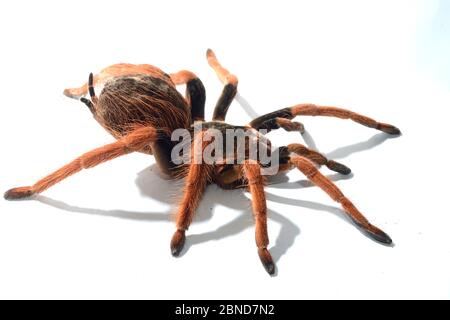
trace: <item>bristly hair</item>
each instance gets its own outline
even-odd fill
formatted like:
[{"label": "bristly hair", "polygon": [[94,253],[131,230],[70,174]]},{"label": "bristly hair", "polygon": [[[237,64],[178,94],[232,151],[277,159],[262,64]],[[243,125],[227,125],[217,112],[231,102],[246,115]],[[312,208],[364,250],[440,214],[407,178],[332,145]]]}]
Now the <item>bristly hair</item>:
[{"label": "bristly hair", "polygon": [[185,100],[177,90],[169,83],[159,78],[146,75],[138,75],[116,78],[112,79],[106,83],[96,103],[94,116],[101,125],[116,138],[122,137],[135,129],[136,126],[151,126],[165,132],[169,135],[176,129],[181,128],[188,128],[190,124],[190,112]]}]

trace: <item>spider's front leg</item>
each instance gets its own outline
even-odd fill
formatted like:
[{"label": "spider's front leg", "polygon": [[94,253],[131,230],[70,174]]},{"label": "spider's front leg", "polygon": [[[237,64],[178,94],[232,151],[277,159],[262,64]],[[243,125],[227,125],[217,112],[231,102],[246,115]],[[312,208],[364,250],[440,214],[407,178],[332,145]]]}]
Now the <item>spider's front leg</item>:
[{"label": "spider's front leg", "polygon": [[5,200],[14,200],[27,198],[44,191],[59,182],[84,169],[88,169],[123,155],[136,151],[141,151],[153,141],[157,141],[157,130],[152,127],[142,127],[136,129],[127,135],[113,143],[108,144],[85,153],[59,169],[30,186],[14,188],[7,191],[4,195]]},{"label": "spider's front leg", "polygon": [[193,219],[197,207],[200,201],[208,181],[208,179],[212,170],[211,166],[200,164],[191,164],[189,167],[189,172],[186,178],[184,193],[176,218],[177,231],[173,235],[170,245],[172,256],[179,256],[185,244],[185,232],[189,227]]},{"label": "spider's front leg", "polygon": [[335,201],[341,204],[347,216],[365,233],[371,238],[376,241],[388,245],[392,245],[392,239],[383,231],[369,222],[363,215],[332,181],[319,172],[317,168],[306,158],[299,156],[292,156],[289,160],[290,164],[299,170],[312,182],[324,191]]},{"label": "spider's front leg", "polygon": [[189,166],[184,189],[183,197],[180,204],[178,212],[176,215],[176,222],[177,230],[173,236],[170,245],[172,256],[179,256],[185,244],[185,232],[189,227],[193,219],[197,207],[200,201],[207,184],[211,177],[213,168],[212,166],[201,162],[202,160],[201,156],[204,148],[203,133],[199,133],[195,138],[191,150],[191,162]]},{"label": "spider's front leg", "polygon": [[259,256],[262,263],[267,272],[272,276],[275,272],[275,265],[268,249],[269,241],[267,229],[267,209],[264,188],[264,182],[260,166],[257,162],[250,160],[245,160],[243,167],[245,176],[247,180],[250,192],[252,196],[252,206],[255,223],[255,238]]},{"label": "spider's front leg", "polygon": [[[252,120],[248,125],[256,129],[266,129],[270,130],[274,129],[283,128],[289,131],[291,126],[295,128],[296,122],[289,126],[290,120],[298,116],[325,116],[351,120],[367,127],[376,129],[392,135],[397,135],[401,134],[400,130],[396,127],[392,125],[380,122],[366,116],[341,108],[329,106],[319,106],[314,104],[310,104],[299,104],[292,107],[284,108],[261,116]],[[304,127],[300,124],[296,125],[300,129]]]},{"label": "spider's front leg", "polygon": [[319,166],[325,165],[331,170],[342,174],[347,175],[351,173],[351,169],[344,165],[336,161],[327,159],[324,155],[316,151],[310,149],[301,144],[297,143],[293,143],[279,149],[281,153],[280,155],[281,157],[285,156],[289,157],[289,153],[294,153],[298,155],[302,156],[310,160]]}]

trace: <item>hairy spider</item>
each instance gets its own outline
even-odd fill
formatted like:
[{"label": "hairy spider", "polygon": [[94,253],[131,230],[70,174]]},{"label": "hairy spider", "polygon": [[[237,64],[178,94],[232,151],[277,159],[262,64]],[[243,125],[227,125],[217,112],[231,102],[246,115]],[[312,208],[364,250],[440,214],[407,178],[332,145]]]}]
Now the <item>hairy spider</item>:
[{"label": "hairy spider", "polygon": [[[4,196],[7,200],[26,198],[38,194],[75,173],[132,152],[141,152],[154,155],[160,170],[172,178],[185,178],[184,191],[176,217],[176,229],[170,244],[172,254],[178,257],[185,243],[185,233],[192,221],[197,207],[207,184],[214,183],[225,189],[246,187],[250,191],[256,231],[256,243],[259,256],[267,272],[272,275],[276,269],[268,249],[267,210],[264,189],[265,175],[260,162],[247,154],[241,163],[225,163],[219,160],[212,164],[193,161],[177,165],[171,155],[177,142],[171,140],[171,134],[177,129],[189,129],[191,141],[204,141],[192,145],[189,156],[192,160],[197,151],[203,151],[208,144],[202,139],[209,129],[224,131],[231,128],[241,128],[260,141],[263,136],[256,130],[263,129],[270,130],[282,128],[288,131],[305,131],[301,123],[290,121],[297,116],[326,116],[352,120],[363,125],[394,135],[400,134],[400,130],[391,125],[378,122],[370,118],[341,108],[308,104],[300,104],[258,117],[245,126],[237,127],[224,122],[229,107],[237,92],[238,79],[219,63],[213,51],[209,49],[206,54],[208,62],[224,85],[223,91],[215,107],[212,122],[204,122],[205,90],[201,81],[194,73],[184,70],[169,75],[151,65],[116,64],[106,68],[96,75],[90,74],[88,82],[79,88],[67,89],[63,93],[69,97],[81,100],[91,111],[95,120],[116,138],[116,142],[91,150],[30,186],[14,188],[6,192]],[[348,175],[351,169],[295,142],[275,150],[279,155],[277,166],[279,172],[297,168],[310,180],[324,191],[334,200],[341,204],[348,217],[372,239],[385,244],[391,244],[392,240],[387,234],[370,223],[332,181],[319,172],[316,166],[325,165],[331,170]],[[185,98],[177,91],[176,85],[186,84]],[[93,87],[103,85],[102,93],[97,97]],[[199,132],[192,129],[199,124],[203,126]],[[270,143],[266,139],[266,145],[270,153]],[[89,92],[90,100],[84,97]]]}]

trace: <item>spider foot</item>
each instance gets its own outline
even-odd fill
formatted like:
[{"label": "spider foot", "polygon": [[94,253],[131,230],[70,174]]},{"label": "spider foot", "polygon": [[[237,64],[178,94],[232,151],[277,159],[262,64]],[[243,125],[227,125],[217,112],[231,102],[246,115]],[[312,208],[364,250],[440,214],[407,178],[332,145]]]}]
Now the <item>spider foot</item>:
[{"label": "spider foot", "polygon": [[34,192],[31,187],[17,187],[19,188],[14,188],[9,190],[4,193],[4,199],[9,200],[16,200],[23,199],[31,197],[34,193]]},{"label": "spider foot", "polygon": [[347,175],[351,173],[351,169],[344,165],[338,162],[331,160],[329,160],[326,165],[329,169],[342,174],[345,175]]},{"label": "spider foot", "polygon": [[267,248],[259,248],[258,250],[258,254],[263,265],[265,269],[268,273],[269,275],[273,275],[275,272],[275,265],[271,256]]},{"label": "spider foot", "polygon": [[401,133],[401,131],[396,127],[392,125],[383,123],[379,123],[376,129],[377,129],[386,133],[393,135],[400,135]]},{"label": "spider foot", "polygon": [[369,227],[363,228],[364,233],[368,236],[373,240],[382,244],[388,245],[392,245],[393,242],[389,235],[380,229],[372,225],[367,226]]},{"label": "spider foot", "polygon": [[174,257],[178,257],[180,254],[184,246],[186,237],[185,236],[185,230],[180,230],[178,229],[174,234],[173,236],[170,244],[171,252]]}]

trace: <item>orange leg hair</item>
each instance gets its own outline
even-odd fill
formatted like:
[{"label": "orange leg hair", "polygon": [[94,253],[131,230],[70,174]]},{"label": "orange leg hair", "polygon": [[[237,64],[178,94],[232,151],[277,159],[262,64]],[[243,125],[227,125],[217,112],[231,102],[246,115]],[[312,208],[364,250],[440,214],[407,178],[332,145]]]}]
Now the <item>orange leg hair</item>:
[{"label": "orange leg hair", "polygon": [[66,165],[40,180],[31,186],[22,187],[11,189],[4,194],[4,199],[11,200],[25,198],[42,192],[50,187],[83,169],[91,168],[102,163],[132,152],[141,150],[148,145],[151,141],[155,141],[157,137],[157,133],[155,129],[150,127],[142,127],[133,131],[129,134],[116,142],[97,148],[82,155]]},{"label": "orange leg hair", "polygon": [[294,156],[290,158],[290,163],[301,171],[307,178],[324,191],[335,201],[341,204],[345,212],[349,218],[369,236],[376,241],[386,244],[391,244],[392,242],[391,238],[384,232],[369,222],[359,211],[353,204],[339,189],[333,182],[319,172],[318,170],[309,160],[299,156]]},{"label": "orange leg hair", "polygon": [[211,179],[213,168],[210,164],[198,163],[194,159],[201,159],[203,150],[206,145],[202,140],[203,133],[199,133],[195,138],[191,148],[191,164],[189,165],[188,174],[186,178],[183,195],[176,217],[176,225],[177,229],[172,238],[170,246],[172,255],[177,256],[180,254],[184,246],[185,240],[185,232],[189,227],[195,214],[195,211],[200,201],[207,184]]},{"label": "orange leg hair", "polygon": [[252,197],[252,206],[255,223],[255,238],[259,256],[262,263],[267,272],[271,275],[275,273],[275,265],[271,256],[267,248],[269,241],[267,229],[267,212],[266,199],[264,189],[264,180],[261,174],[259,164],[254,161],[246,160],[243,165],[244,173],[248,182],[249,189]]},{"label": "orange leg hair", "polygon": [[303,134],[305,131],[304,125],[302,123],[298,122],[291,121],[291,120],[279,117],[277,117],[276,119],[275,117],[275,122],[279,127],[284,129],[284,130],[289,132],[292,131],[297,131]]},{"label": "orange leg hair", "polygon": [[344,109],[336,107],[324,106],[318,106],[314,104],[300,104],[293,107],[291,107],[292,113],[295,116],[301,115],[318,116],[324,116],[335,117],[343,119],[350,119],[353,121],[368,127],[376,129],[385,132],[389,134],[400,134],[400,130],[394,126],[384,123],[380,123],[373,119],[363,115]]},{"label": "orange leg hair", "polygon": [[175,85],[181,85],[185,84],[191,80],[198,78],[193,72],[186,70],[182,70],[180,71],[175,73],[171,73],[170,76],[171,79]]},{"label": "orange leg hair", "polygon": [[326,106],[318,106],[314,104],[300,104],[295,106],[278,110],[259,117],[251,121],[249,125],[256,129],[267,128],[276,129],[282,126],[280,125],[276,126],[273,124],[277,118],[292,119],[297,116],[324,116],[335,117],[343,119],[350,119],[362,125],[382,131],[389,134],[396,135],[401,133],[397,127],[389,124],[378,122],[375,120],[366,116],[341,108]]},{"label": "orange leg hair", "polygon": [[238,82],[238,78],[234,75],[232,74],[220,64],[213,50],[209,49],[207,51],[207,59],[209,64],[213,69],[216,73],[221,82],[225,85],[230,84],[237,86]]},{"label": "orange leg hair", "polygon": [[216,56],[212,50],[208,48],[207,53],[207,59],[209,64],[216,73],[221,82],[224,84],[224,88],[220,97],[215,107],[213,114],[213,120],[224,121],[229,107],[237,93],[238,78],[232,74],[220,64]]}]

